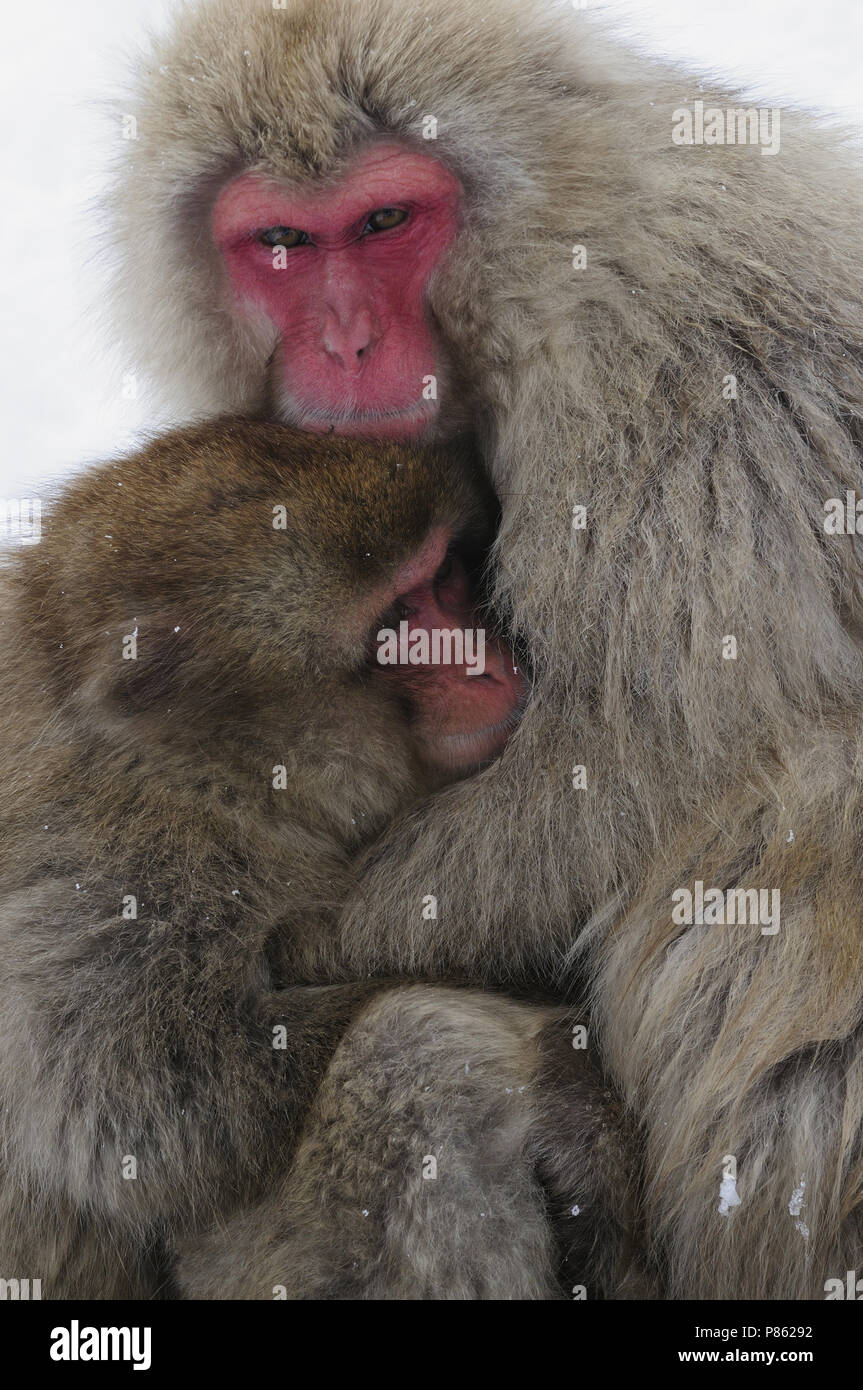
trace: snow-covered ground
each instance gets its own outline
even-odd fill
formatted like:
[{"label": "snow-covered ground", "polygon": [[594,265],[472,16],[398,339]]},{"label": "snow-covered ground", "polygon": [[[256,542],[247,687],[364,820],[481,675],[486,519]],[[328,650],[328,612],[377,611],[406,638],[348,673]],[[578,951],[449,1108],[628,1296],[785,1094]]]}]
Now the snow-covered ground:
[{"label": "snow-covered ground", "polygon": [[[143,403],[123,395],[123,374],[130,366],[110,358],[99,321],[105,271],[95,252],[96,203],[116,141],[122,138],[119,124],[100,104],[122,89],[129,48],[163,22],[171,0],[44,0],[38,5],[15,6],[4,14],[5,58],[0,97],[4,217],[0,233],[2,339],[0,343],[3,415],[0,497],[31,496],[84,461],[101,457],[129,442],[146,422]],[[642,47],[733,78],[778,103],[791,98],[844,116],[863,128],[863,0],[725,0],[713,6],[685,4],[678,0],[608,0],[599,7],[613,14]]]}]

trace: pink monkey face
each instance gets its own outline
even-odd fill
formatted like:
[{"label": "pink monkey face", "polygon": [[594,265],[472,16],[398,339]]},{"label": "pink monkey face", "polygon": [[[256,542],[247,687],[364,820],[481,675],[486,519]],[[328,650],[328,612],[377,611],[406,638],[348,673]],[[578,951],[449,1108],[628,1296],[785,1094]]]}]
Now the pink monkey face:
[{"label": "pink monkey face", "polygon": [[282,415],[304,429],[392,439],[416,438],[434,422],[439,409],[438,386],[443,364],[425,306],[429,279],[457,232],[460,189],[457,179],[432,157],[385,143],[365,152],[338,182],[324,189],[298,191],[254,175],[243,175],[223,189],[214,208],[213,229],[239,310],[262,311],[278,332],[277,399]]}]

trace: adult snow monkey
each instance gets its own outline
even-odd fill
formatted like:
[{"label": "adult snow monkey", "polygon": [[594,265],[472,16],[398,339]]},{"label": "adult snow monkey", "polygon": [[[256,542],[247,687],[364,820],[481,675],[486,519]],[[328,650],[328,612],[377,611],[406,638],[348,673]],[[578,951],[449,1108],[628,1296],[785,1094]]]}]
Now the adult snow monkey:
[{"label": "adult snow monkey", "polygon": [[[605,1060],[644,1133],[647,1234],[673,1297],[819,1297],[826,1278],[860,1264],[863,1166],[863,873],[859,731],[863,685],[855,499],[861,495],[863,213],[859,161],[839,135],[792,111],[745,114],[739,94],[622,50],[594,20],[565,6],[388,0],[209,0],[183,11],[143,65],[113,211],[121,262],[113,294],[136,365],[179,416],[227,410],[266,414],[322,431],[403,438],[472,432],[502,500],[494,598],[531,654],[534,698],[504,760],[396,826],[377,847],[344,921],[345,948],[365,969],[497,979],[515,988],[588,979]],[[781,902],[780,921],[731,925],[715,903]],[[433,931],[422,915],[425,894],[438,899]],[[684,895],[709,906],[684,917]]]}]

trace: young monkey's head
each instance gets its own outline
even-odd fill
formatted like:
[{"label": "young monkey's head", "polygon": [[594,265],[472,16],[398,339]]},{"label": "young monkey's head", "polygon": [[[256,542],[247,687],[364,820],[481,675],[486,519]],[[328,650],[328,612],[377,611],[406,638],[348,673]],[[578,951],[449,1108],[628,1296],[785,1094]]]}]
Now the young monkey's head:
[{"label": "young monkey's head", "polygon": [[107,725],[145,730],[163,746],[218,748],[230,763],[257,739],[276,739],[283,763],[314,759],[322,777],[366,753],[419,768],[434,783],[462,776],[497,756],[518,721],[528,689],[508,645],[488,627],[481,600],[482,570],[494,523],[494,498],[465,456],[453,451],[299,433],[283,426],[230,419],[166,435],[138,453],[75,478],[46,522],[43,542],[27,560],[32,622],[50,638],[51,676],[68,698],[99,706]]}]

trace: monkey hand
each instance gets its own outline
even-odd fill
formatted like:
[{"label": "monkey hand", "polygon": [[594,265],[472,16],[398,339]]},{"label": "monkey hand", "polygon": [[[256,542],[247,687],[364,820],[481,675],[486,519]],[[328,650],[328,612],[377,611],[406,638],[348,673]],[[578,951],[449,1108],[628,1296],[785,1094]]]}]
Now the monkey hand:
[{"label": "monkey hand", "polygon": [[586,1057],[572,1047],[572,1032],[560,1010],[513,1002],[497,995],[424,984],[386,988],[357,1016],[336,1050],[307,1118],[291,1171],[266,1197],[201,1235],[184,1240],[177,1248],[176,1277],[179,1291],[189,1298],[386,1299],[562,1298],[561,1270],[592,1297],[615,1294],[623,1279],[629,1252],[628,1216],[633,1188],[616,1128],[619,1116]]}]

